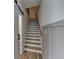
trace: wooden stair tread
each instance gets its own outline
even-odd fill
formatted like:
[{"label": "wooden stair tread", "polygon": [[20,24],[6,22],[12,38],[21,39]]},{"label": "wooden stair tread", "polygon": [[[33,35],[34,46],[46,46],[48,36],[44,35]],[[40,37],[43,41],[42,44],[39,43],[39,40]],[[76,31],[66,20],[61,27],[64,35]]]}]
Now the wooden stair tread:
[{"label": "wooden stair tread", "polygon": [[23,49],[26,51],[33,52],[42,54],[42,51],[33,49],[25,48]]},{"label": "wooden stair tread", "polygon": [[32,34],[36,33],[39,33],[41,31],[37,30],[27,30],[29,31],[25,34],[30,33],[34,33]]},{"label": "wooden stair tread", "polygon": [[27,42],[38,43],[40,43],[40,41],[32,40],[24,40]]},{"label": "wooden stair tread", "polygon": [[31,39],[27,38],[24,40],[31,40],[36,41],[40,41],[40,39]]},{"label": "wooden stair tread", "polygon": [[41,41],[40,43],[36,42],[29,42],[25,41],[25,44],[32,44],[41,45]]},{"label": "wooden stair tread", "polygon": [[29,49],[31,49],[41,51],[42,49],[38,47],[36,47],[24,46],[24,48]]},{"label": "wooden stair tread", "polygon": [[40,30],[34,29],[30,29],[27,31],[38,31]]},{"label": "wooden stair tread", "polygon": [[33,47],[42,48],[42,46],[41,45],[31,44],[27,44],[29,43],[25,44],[25,46]]},{"label": "wooden stair tread", "polygon": [[26,37],[39,37],[41,35],[39,34],[26,34]]},{"label": "wooden stair tread", "polygon": [[40,37],[25,37],[28,39],[40,39]]}]

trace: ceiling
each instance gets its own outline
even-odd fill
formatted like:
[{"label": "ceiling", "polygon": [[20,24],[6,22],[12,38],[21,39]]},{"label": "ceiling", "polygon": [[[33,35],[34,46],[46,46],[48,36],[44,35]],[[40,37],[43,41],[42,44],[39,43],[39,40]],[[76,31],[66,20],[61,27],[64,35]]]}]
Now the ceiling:
[{"label": "ceiling", "polygon": [[21,0],[22,4],[24,8],[30,8],[28,7],[38,6],[40,2],[40,0]]}]

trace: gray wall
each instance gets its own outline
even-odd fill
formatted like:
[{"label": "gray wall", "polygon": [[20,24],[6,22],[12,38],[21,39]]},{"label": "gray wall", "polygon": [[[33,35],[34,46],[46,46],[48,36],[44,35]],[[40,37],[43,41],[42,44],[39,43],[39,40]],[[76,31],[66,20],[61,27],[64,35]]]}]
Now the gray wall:
[{"label": "gray wall", "polygon": [[64,20],[61,21],[47,25],[43,27],[43,33],[44,31],[43,36],[43,43],[42,41],[43,45],[43,53],[44,59],[64,59]]},{"label": "gray wall", "polygon": [[[19,55],[19,50],[17,37],[18,31],[18,15],[23,13],[20,12],[20,11],[15,3],[14,4],[14,58],[17,59],[18,59]],[[27,17],[26,13],[24,13],[24,16],[22,15],[23,16],[22,19],[22,36],[23,42],[22,43],[24,44],[25,35],[26,33],[27,21]],[[18,1],[18,3],[23,12],[26,12],[25,11],[23,8],[21,4],[21,2],[19,2],[19,0]],[[22,47],[23,47],[23,46],[22,45]]]},{"label": "gray wall", "polygon": [[14,59],[19,59],[18,56],[18,52],[19,54],[18,49],[18,42],[17,38],[18,30],[18,9],[15,3],[14,6]]},{"label": "gray wall", "polygon": [[[18,5],[19,5],[24,14],[24,16],[22,16],[22,40],[23,38],[22,45],[22,50],[24,47],[24,42],[26,33],[27,21],[28,23],[27,16],[27,11],[26,13],[24,6],[23,8],[22,0],[16,0],[18,1]],[[20,11],[19,10],[19,12],[20,12]]]},{"label": "gray wall", "polygon": [[64,19],[64,0],[41,0],[41,3],[39,9],[39,14],[38,18],[39,16],[40,25],[42,26],[52,23],[59,21],[63,19]]},{"label": "gray wall", "polygon": [[23,16],[22,23],[22,47],[24,51],[24,45],[25,37],[26,33],[27,21],[25,17],[26,16]]}]

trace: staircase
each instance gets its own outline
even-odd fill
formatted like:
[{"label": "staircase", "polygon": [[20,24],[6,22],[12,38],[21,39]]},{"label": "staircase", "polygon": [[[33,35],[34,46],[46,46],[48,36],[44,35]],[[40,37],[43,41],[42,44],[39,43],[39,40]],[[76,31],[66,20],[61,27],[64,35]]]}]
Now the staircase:
[{"label": "staircase", "polygon": [[40,32],[39,28],[39,24],[38,24],[37,20],[30,20],[30,25],[29,23],[28,29],[26,35],[26,37],[24,45],[24,51],[30,52],[34,53],[32,52],[42,54],[42,45]]}]

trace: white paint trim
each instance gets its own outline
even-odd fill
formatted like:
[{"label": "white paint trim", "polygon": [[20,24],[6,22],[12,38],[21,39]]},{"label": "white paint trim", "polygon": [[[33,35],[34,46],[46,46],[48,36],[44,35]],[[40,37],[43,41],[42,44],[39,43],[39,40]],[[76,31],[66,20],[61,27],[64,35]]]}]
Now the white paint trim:
[{"label": "white paint trim", "polygon": [[[53,23],[51,24],[58,22],[65,19],[64,18],[63,16],[62,18],[58,19],[54,19],[54,20],[49,22],[49,23],[41,25],[43,26],[47,25]],[[52,17],[51,20],[53,19]]]},{"label": "white paint trim", "polygon": [[17,16],[19,17],[18,21],[18,28],[19,26],[18,30],[20,35],[20,43],[19,41],[20,45],[20,54],[22,54],[22,49],[23,51],[22,46],[22,15],[21,14]]}]

